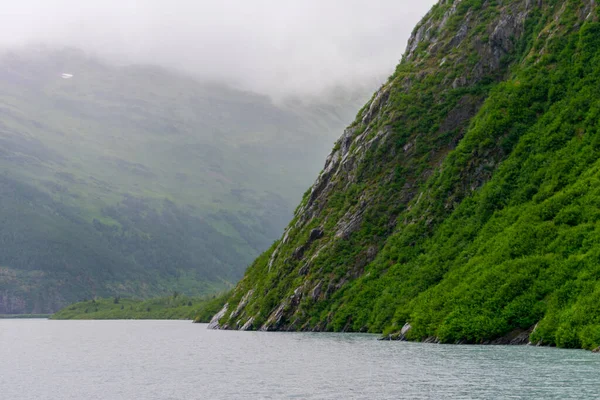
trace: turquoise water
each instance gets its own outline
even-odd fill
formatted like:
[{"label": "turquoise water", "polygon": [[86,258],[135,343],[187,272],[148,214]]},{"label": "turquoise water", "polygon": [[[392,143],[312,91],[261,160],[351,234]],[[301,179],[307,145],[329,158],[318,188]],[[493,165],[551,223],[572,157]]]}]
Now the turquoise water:
[{"label": "turquoise water", "polygon": [[530,347],[476,346],[453,346],[376,341],[376,336],[348,334],[272,333],[208,331],[205,326],[183,321],[84,321],[0,320],[0,399],[39,400],[101,399],[106,400],[135,399],[153,400],[206,399],[560,399],[600,399],[600,356],[589,352]]}]

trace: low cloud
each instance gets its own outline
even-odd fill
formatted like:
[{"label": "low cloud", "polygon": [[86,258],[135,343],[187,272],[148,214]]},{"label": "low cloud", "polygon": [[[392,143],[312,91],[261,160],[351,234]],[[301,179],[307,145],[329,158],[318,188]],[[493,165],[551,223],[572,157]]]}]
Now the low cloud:
[{"label": "low cloud", "polygon": [[388,0],[308,0],[297,1],[281,0],[229,0],[217,1],[195,0],[20,0],[3,4],[0,14],[0,46],[6,48],[35,44],[76,47],[118,63],[148,63],[176,69],[208,79],[223,80],[243,88],[276,96],[288,94],[315,94],[333,85],[351,87],[383,79],[389,75],[401,57],[412,28],[436,1]]}]

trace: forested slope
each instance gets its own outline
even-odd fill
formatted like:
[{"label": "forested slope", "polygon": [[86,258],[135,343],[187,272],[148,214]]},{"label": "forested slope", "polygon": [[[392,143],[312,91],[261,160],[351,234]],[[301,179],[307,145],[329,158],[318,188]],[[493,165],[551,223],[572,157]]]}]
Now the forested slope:
[{"label": "forested slope", "polygon": [[122,296],[144,298],[178,292],[195,296],[215,292],[236,282],[252,259],[268,248],[292,216],[293,203],[319,169],[316,161],[325,155],[339,130],[354,113],[362,95],[340,90],[319,101],[299,99],[276,103],[264,96],[198,80],[153,66],[114,66],[72,49],[27,48],[0,53],[0,313],[50,313],[72,302],[96,297]]},{"label": "forested slope", "polygon": [[437,341],[446,343],[531,342],[566,347],[600,347],[600,120],[600,34],[599,11],[594,0],[496,0],[445,0],[438,3],[415,29],[401,63],[385,85],[374,95],[336,144],[315,184],[305,195],[283,237],[255,261],[213,322],[219,327],[229,329],[357,331],[384,332],[400,339]]}]

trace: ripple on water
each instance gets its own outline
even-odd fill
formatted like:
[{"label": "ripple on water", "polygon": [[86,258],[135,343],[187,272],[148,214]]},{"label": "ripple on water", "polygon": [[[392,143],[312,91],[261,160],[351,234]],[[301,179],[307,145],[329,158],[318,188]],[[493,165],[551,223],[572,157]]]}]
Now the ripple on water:
[{"label": "ripple on water", "polygon": [[0,320],[0,398],[27,400],[62,399],[118,400],[125,399],[165,400],[258,398],[263,399],[582,399],[600,399],[598,380],[600,369],[600,356],[588,352],[529,347],[479,346],[452,346],[376,341],[377,336],[358,334],[271,333],[208,331],[204,326],[182,321],[82,321]]}]

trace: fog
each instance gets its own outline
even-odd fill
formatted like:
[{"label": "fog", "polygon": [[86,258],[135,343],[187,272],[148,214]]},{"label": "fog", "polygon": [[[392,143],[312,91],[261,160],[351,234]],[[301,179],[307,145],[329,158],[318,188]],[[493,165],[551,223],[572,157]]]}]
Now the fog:
[{"label": "fog", "polygon": [[414,26],[433,4],[435,0],[252,0],[225,0],[219,1],[189,0],[20,0],[13,2],[4,2],[0,11],[0,47],[5,49],[34,44],[42,44],[59,47],[76,47],[113,62],[155,64],[189,73],[207,79],[225,81],[235,86],[275,96],[294,94],[316,94],[332,86],[352,87],[384,80],[393,70],[405,49],[408,38]]}]

